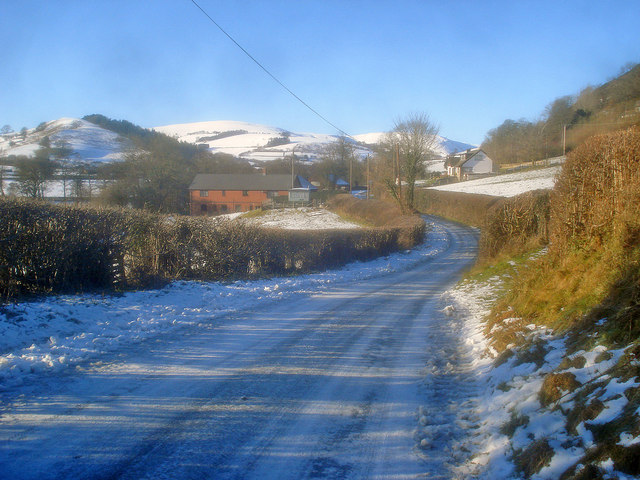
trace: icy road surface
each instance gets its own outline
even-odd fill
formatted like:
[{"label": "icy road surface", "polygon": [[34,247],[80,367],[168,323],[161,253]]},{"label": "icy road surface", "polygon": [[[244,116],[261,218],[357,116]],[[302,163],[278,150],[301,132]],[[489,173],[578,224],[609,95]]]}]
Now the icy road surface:
[{"label": "icy road surface", "polygon": [[[444,315],[441,295],[475,259],[477,232],[458,225],[443,223],[448,233],[448,249],[409,270],[330,288],[316,295],[299,295],[226,317],[207,326],[186,328],[129,346],[68,371],[42,378],[16,395],[5,391],[0,420],[0,479],[185,479],[448,478],[456,432],[455,404],[465,400],[465,377],[431,377],[438,368],[465,359],[456,353],[463,339]],[[425,425],[431,425],[432,438],[424,439]]]}]

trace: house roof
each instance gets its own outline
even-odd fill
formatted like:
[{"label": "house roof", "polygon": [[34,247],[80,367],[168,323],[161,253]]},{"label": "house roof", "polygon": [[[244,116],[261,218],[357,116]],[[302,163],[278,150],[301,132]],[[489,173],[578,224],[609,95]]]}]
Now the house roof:
[{"label": "house roof", "polygon": [[336,186],[349,186],[349,183],[340,177],[338,177],[334,174],[329,174],[328,177],[329,181],[335,183]]},{"label": "house roof", "polygon": [[[258,174],[197,174],[188,190],[248,190],[271,191],[282,191],[291,189],[291,175],[285,174],[264,175]],[[309,182],[301,176],[296,175],[294,181],[294,188],[308,188]]]},{"label": "house roof", "polygon": [[453,167],[461,167],[472,158],[483,150],[478,147],[459,152],[453,154],[448,156],[445,163]]}]

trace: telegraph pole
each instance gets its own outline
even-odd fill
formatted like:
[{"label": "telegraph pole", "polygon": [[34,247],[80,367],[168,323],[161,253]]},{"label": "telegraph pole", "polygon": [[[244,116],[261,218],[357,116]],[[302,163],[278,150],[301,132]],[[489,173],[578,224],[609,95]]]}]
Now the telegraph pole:
[{"label": "telegraph pole", "polygon": [[370,192],[369,194],[370,186],[369,166],[369,156],[367,153],[366,162],[366,170],[367,182],[366,199],[368,200],[370,197]]},{"label": "telegraph pole", "polygon": [[292,150],[291,167],[291,189],[295,188],[294,187],[294,178],[295,180],[294,174],[294,170],[295,152],[295,148],[299,145],[295,145]]},{"label": "telegraph pole", "polygon": [[398,176],[397,175],[398,193],[398,199],[400,206],[400,208],[404,211],[402,200],[402,187],[401,172],[400,168],[399,151],[399,143],[397,143],[396,146],[396,161]]}]

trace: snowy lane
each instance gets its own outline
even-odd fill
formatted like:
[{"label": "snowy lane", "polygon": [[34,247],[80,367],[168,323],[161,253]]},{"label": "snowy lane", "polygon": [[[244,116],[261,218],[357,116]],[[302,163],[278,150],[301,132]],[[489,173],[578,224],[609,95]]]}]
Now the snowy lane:
[{"label": "snowy lane", "polygon": [[446,439],[425,449],[420,421],[425,402],[435,412],[448,409],[453,391],[464,392],[463,386],[449,385],[449,395],[434,394],[427,367],[442,363],[444,351],[457,349],[455,333],[442,334],[447,322],[440,296],[474,260],[477,238],[474,231],[446,222],[449,245],[442,253],[410,270],[337,287],[312,296],[297,296],[227,317],[223,321],[184,332],[180,338],[165,336],[125,348],[77,373],[51,378],[5,407],[0,418],[0,477],[21,479],[74,478],[267,478],[390,478],[451,477],[446,470]]}]

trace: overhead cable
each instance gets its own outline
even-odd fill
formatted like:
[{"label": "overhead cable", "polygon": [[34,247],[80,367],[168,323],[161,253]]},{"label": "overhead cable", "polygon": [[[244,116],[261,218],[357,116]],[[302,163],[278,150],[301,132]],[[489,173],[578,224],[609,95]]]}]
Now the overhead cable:
[{"label": "overhead cable", "polygon": [[303,100],[289,88],[273,74],[241,45],[226,31],[194,0],[190,1],[227,37],[248,57],[257,65],[269,76],[291,95],[313,113],[329,125],[338,131],[342,135],[353,138],[343,130],[338,127]]}]

